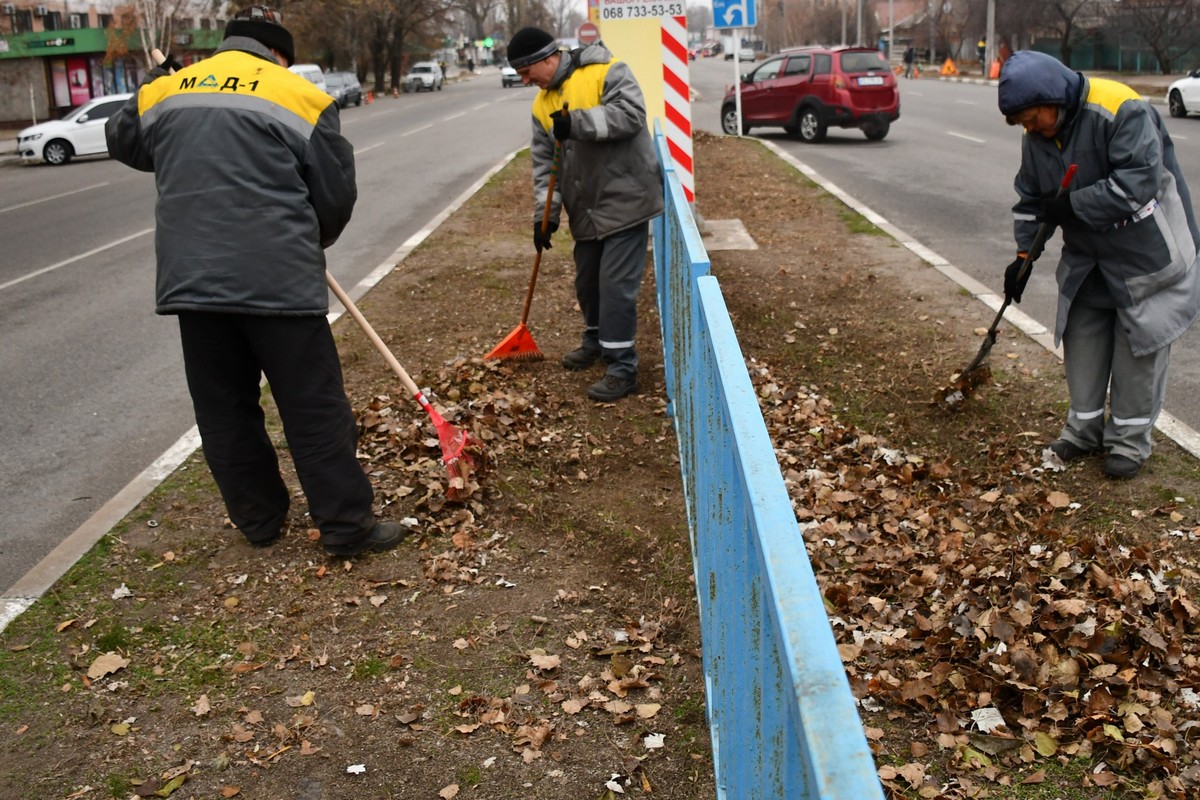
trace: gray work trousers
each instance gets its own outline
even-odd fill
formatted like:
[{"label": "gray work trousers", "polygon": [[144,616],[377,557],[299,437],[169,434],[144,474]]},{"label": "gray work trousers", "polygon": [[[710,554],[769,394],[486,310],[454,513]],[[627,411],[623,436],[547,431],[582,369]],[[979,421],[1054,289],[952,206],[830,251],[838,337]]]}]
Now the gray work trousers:
[{"label": "gray work trousers", "polygon": [[574,249],[576,297],[584,318],[583,348],[600,351],[608,374],[625,379],[636,378],[638,371],[638,359],[635,347],[637,324],[637,301],[647,256],[649,225],[648,221],[599,240],[576,241]]},{"label": "gray work trousers", "polygon": [[1062,339],[1065,371],[1070,397],[1070,410],[1060,437],[1086,449],[1104,449],[1142,463],[1149,457],[1151,450],[1151,432],[1164,403],[1170,346],[1138,358],[1132,354],[1127,336],[1118,316],[1115,303],[1098,270],[1093,270],[1081,287],[1071,306]]}]

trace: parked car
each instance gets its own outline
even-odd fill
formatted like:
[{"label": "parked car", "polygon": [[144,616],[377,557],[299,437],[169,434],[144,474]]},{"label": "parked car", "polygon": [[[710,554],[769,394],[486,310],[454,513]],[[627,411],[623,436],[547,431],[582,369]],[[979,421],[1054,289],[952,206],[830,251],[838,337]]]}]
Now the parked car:
[{"label": "parked car", "polygon": [[105,121],[118,110],[132,94],[122,93],[95,98],[85,103],[61,119],[44,122],[21,130],[18,135],[18,153],[24,162],[44,161],[53,165],[64,165],[76,156],[108,154],[105,132]]},{"label": "parked car", "polygon": [[744,47],[739,50],[738,61],[755,61],[757,57],[757,53],[754,49]]},{"label": "parked car", "polygon": [[325,74],[326,91],[337,101],[339,108],[345,108],[352,104],[356,106],[361,106],[363,101],[362,87],[355,73],[354,72],[331,72]]},{"label": "parked car", "polygon": [[[741,101],[741,133],[746,134],[752,127],[782,127],[790,134],[810,143],[822,142],[829,127],[860,128],[869,140],[883,140],[889,132],[890,124],[899,118],[899,95],[896,79],[889,65],[877,49],[862,47],[806,47],[781,51],[742,76],[740,87]],[[722,104],[721,113],[722,130],[727,134],[737,135],[739,124],[733,87],[729,87]]]},{"label": "parked car", "polygon": [[405,92],[412,92],[441,90],[444,83],[444,78],[441,68],[436,62],[415,62],[403,79],[404,88]]},{"label": "parked car", "polygon": [[294,64],[288,68],[292,72],[305,78],[323,91],[327,91],[325,80],[325,75],[320,66],[316,64],[309,63],[307,64]]},{"label": "parked car", "polygon": [[1193,69],[1187,76],[1171,83],[1167,92],[1167,100],[1170,113],[1172,117],[1184,117],[1191,113],[1200,113],[1200,69]]},{"label": "parked car", "polygon": [[509,65],[505,64],[500,71],[501,73],[502,87],[507,88],[511,86],[518,86],[522,85],[522,81],[516,70]]}]

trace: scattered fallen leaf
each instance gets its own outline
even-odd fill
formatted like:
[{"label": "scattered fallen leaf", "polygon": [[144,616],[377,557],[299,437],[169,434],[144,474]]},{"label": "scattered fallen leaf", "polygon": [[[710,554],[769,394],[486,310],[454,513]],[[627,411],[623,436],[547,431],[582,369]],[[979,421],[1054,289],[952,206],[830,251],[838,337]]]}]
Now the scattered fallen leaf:
[{"label": "scattered fallen leaf", "polygon": [[124,668],[130,664],[130,660],[125,658],[114,652],[108,652],[94,659],[87,672],[88,679],[96,680],[105,676],[111,674]]}]

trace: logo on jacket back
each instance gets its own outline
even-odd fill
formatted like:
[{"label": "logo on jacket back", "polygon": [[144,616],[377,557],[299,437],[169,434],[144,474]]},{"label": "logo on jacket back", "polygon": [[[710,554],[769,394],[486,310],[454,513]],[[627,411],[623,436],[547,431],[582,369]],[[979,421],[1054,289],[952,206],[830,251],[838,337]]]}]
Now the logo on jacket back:
[{"label": "logo on jacket back", "polygon": [[215,89],[219,91],[231,91],[236,92],[246,89],[252,92],[256,92],[259,84],[258,80],[248,81],[243,84],[237,76],[230,76],[226,77],[223,84],[219,84],[215,75],[211,73],[198,82],[195,76],[180,79],[179,89],[182,91],[198,89]]}]

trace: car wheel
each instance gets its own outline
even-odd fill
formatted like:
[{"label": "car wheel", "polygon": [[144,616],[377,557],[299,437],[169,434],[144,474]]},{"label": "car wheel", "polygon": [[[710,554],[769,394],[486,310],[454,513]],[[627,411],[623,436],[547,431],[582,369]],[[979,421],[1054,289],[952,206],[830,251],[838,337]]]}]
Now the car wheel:
[{"label": "car wheel", "polygon": [[1169,96],[1169,112],[1172,117],[1186,117],[1188,112],[1183,102],[1182,96],[1178,90],[1173,90]]},{"label": "car wheel", "polygon": [[824,140],[826,135],[826,126],[816,109],[808,108],[800,112],[798,128],[800,137],[805,143],[818,143]]},{"label": "car wheel", "polygon": [[[735,136],[739,135],[738,126],[738,117],[736,105],[730,104],[722,108],[721,120],[723,132],[727,135]],[[741,135],[748,135],[750,128],[743,122],[741,129]]]},{"label": "car wheel", "polygon": [[43,150],[43,159],[48,163],[52,165],[62,165],[66,164],[70,161],[73,154],[73,149],[68,141],[60,139],[56,139],[47,143]]},{"label": "car wheel", "polygon": [[886,120],[871,120],[863,124],[862,129],[867,139],[873,141],[879,141],[884,139],[890,130],[890,123]]}]

